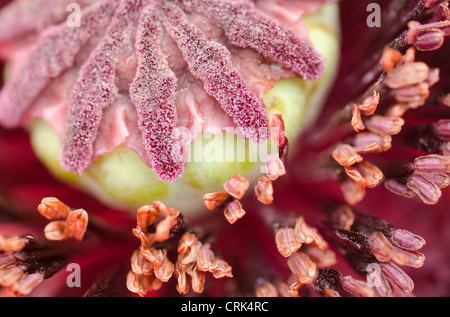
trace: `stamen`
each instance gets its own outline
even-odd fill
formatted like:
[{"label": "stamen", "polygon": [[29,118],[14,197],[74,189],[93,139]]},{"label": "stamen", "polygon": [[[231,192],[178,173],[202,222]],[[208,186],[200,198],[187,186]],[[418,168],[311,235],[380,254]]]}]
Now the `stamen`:
[{"label": "stamen", "polygon": [[395,244],[401,248],[411,251],[416,251],[420,249],[424,246],[426,242],[423,238],[408,231],[403,229],[398,229],[394,231],[394,232],[392,239]]},{"label": "stamen", "polygon": [[384,71],[388,72],[392,70],[398,64],[399,64],[402,59],[403,54],[397,50],[388,47],[384,49],[380,62],[380,63]]},{"label": "stamen", "polygon": [[441,120],[437,122],[435,126],[435,133],[437,137],[444,141],[450,141],[450,120]]},{"label": "stamen", "polygon": [[45,229],[44,227],[44,232],[46,239],[53,241],[60,241],[65,239],[65,230],[66,224],[65,226],[65,221],[53,221],[46,225]]},{"label": "stamen", "polygon": [[387,278],[397,286],[399,287],[401,291],[405,294],[410,294],[414,288],[414,284],[411,278],[402,270],[396,265],[392,263],[380,263],[381,271],[386,278]]},{"label": "stamen", "polygon": [[351,209],[347,206],[342,206],[333,212],[330,218],[331,222],[336,226],[345,230],[350,230],[350,229],[353,224],[355,220],[355,215]]},{"label": "stamen", "polygon": [[372,268],[370,272],[366,275],[366,279],[368,284],[371,285],[372,289],[377,297],[387,297],[392,295],[392,290],[390,286],[388,281],[386,280],[380,270],[377,265],[377,267],[376,268]]},{"label": "stamen", "polygon": [[395,259],[396,264],[403,266],[406,266],[416,268],[421,268],[424,264],[425,259],[425,255],[423,253],[415,251],[409,251],[405,249],[394,246]]},{"label": "stamen", "polygon": [[126,283],[127,288],[130,292],[137,293],[140,297],[145,296],[148,291],[161,289],[162,282],[153,275],[138,274],[132,271],[130,271],[127,276]]},{"label": "stamen", "polygon": [[294,253],[298,251],[302,244],[294,229],[290,228],[283,228],[278,230],[275,236],[275,240],[277,248],[281,255],[285,257],[289,257]]},{"label": "stamen", "polygon": [[419,157],[414,160],[414,165],[417,170],[427,172],[450,173],[450,156],[432,154],[428,155]]},{"label": "stamen", "polygon": [[392,94],[395,98],[397,102],[401,103],[406,104],[411,108],[416,108],[420,106],[424,105],[425,101],[429,96],[429,84],[425,82],[422,82],[417,84],[404,87],[398,89],[392,90]]},{"label": "stamen", "polygon": [[270,205],[273,201],[273,186],[271,180],[264,176],[260,177],[257,183],[254,188],[257,199],[262,203],[266,205]]},{"label": "stamen", "polygon": [[365,179],[367,187],[370,188],[374,188],[380,183],[384,176],[382,172],[378,167],[367,161],[363,161],[359,163],[358,162],[357,167],[356,167],[361,174],[364,179]]},{"label": "stamen", "polygon": [[25,273],[14,283],[9,288],[10,293],[15,296],[24,296],[28,294],[40,284],[44,279],[44,277],[42,273],[32,273],[34,274]]},{"label": "stamen", "polygon": [[296,276],[298,283],[303,284],[308,284],[312,282],[315,276],[316,272],[316,264],[305,254],[301,252],[298,252],[291,255],[287,260],[288,266],[292,273]]},{"label": "stamen", "polygon": [[149,275],[152,273],[153,267],[151,263],[145,258],[139,250],[137,250],[133,252],[130,262],[131,260],[131,267],[133,272],[140,275],[146,274],[144,275]]},{"label": "stamen", "polygon": [[192,233],[185,233],[180,240],[178,247],[179,253],[175,267],[175,274],[178,280],[177,289],[180,294],[187,294],[189,290],[187,275],[190,277],[192,289],[195,293],[200,293],[203,291],[205,282],[205,272],[211,272],[215,278],[232,277],[231,266],[221,259],[217,259],[211,250],[211,246],[207,244],[202,245]]},{"label": "stamen", "polygon": [[237,220],[241,219],[246,213],[238,199],[233,201],[229,202],[225,208],[224,213],[225,217],[230,224],[234,224]]},{"label": "stamen", "polygon": [[429,75],[425,82],[429,85],[430,88],[436,84],[440,79],[440,69],[438,68],[434,68],[430,69]]},{"label": "stamen", "polygon": [[356,296],[361,297],[375,297],[375,294],[372,288],[364,281],[357,280],[350,276],[346,276],[342,279],[341,283],[344,290]]},{"label": "stamen", "polygon": [[427,179],[431,182],[435,184],[440,188],[444,188],[450,185],[450,179],[448,175],[444,173],[424,172],[419,171],[415,170],[414,174],[420,175]]},{"label": "stamen", "polygon": [[273,284],[267,282],[262,285],[257,286],[256,289],[256,296],[259,297],[278,297],[278,291]]},{"label": "stamen", "polygon": [[357,105],[355,103],[352,111],[352,115],[351,124],[353,128],[356,132],[358,132],[365,129],[361,116],[361,112]]},{"label": "stamen", "polygon": [[394,179],[388,179],[383,182],[383,184],[386,189],[398,195],[402,196],[406,198],[412,198],[416,196],[416,194],[405,184],[398,181]]},{"label": "stamen", "polygon": [[347,175],[348,176],[360,186],[363,188],[365,188],[367,184],[367,182],[366,181],[357,168],[353,167],[345,167],[345,171]]},{"label": "stamen", "polygon": [[386,117],[402,117],[407,111],[412,109],[410,105],[408,103],[404,104],[405,103],[399,103],[389,107],[385,114]]},{"label": "stamen", "polygon": [[7,287],[10,294],[14,296],[23,296],[27,295],[45,279],[52,277],[56,273],[66,264],[66,258],[58,254],[52,250],[37,243],[34,237],[30,236],[20,236],[22,237],[1,238],[0,240],[2,249],[4,253],[0,254],[0,286]]},{"label": "stamen", "polygon": [[442,193],[439,187],[425,177],[417,173],[413,173],[410,177],[407,183],[408,188],[412,190],[424,203],[432,205],[437,203],[441,197]]},{"label": "stamen", "polygon": [[208,193],[203,196],[203,198],[204,204],[207,209],[212,211],[221,206],[228,200],[229,196],[226,192],[216,192],[214,193]]},{"label": "stamen", "polygon": [[401,129],[405,122],[403,118],[397,118],[375,115],[365,122],[367,129],[374,133],[392,135],[398,134],[401,130]]},{"label": "stamen", "polygon": [[[271,130],[272,134],[272,138],[275,143],[279,148],[279,152],[282,153],[284,148],[285,148],[287,141],[287,139],[285,135],[285,125],[284,120],[282,116],[283,115],[278,113],[274,113],[270,115],[269,123]],[[277,133],[272,133],[275,132]]]},{"label": "stamen", "polygon": [[439,49],[443,44],[444,42],[445,32],[437,28],[432,28],[421,34],[416,38],[415,45],[416,48],[421,51],[431,51]]},{"label": "stamen", "polygon": [[286,173],[285,167],[283,162],[279,155],[280,154],[275,152],[270,154],[267,160],[266,165],[267,172],[266,174],[268,179],[272,181],[276,180],[280,177],[285,175]]},{"label": "stamen", "polygon": [[450,93],[446,94],[442,99],[441,102],[445,105],[450,107]]},{"label": "stamen", "polygon": [[170,209],[170,214],[167,214],[164,219],[157,224],[155,232],[154,238],[156,242],[161,242],[166,240],[169,239],[172,228],[177,224],[180,213],[178,210]]},{"label": "stamen", "polygon": [[[74,238],[80,241],[82,240],[87,229],[89,218],[87,213],[84,209],[71,210],[70,207],[65,204],[58,199],[53,197],[45,197],[37,208],[40,214],[52,221],[45,226],[44,231],[46,239],[53,241],[59,241]],[[54,220],[55,219],[63,219],[61,220]]]},{"label": "stamen", "polygon": [[73,237],[80,241],[82,240],[87,228],[88,222],[88,215],[86,211],[82,209],[79,209],[72,212],[67,216],[65,224],[65,229],[64,234],[65,238]]},{"label": "stamen", "polygon": [[335,252],[329,249],[325,249],[325,250],[308,245],[308,246],[303,252],[316,264],[318,268],[323,268],[330,267],[336,264],[337,264],[337,260]]},{"label": "stamen", "polygon": [[377,108],[378,105],[380,100],[380,94],[376,91],[374,90],[372,96],[367,97],[358,105],[357,106],[360,111],[364,113],[365,116],[369,116],[373,114]]},{"label": "stamen", "polygon": [[181,238],[178,245],[178,249],[177,250],[179,254],[186,254],[190,249],[197,241],[197,239],[195,235],[191,233],[185,233]]},{"label": "stamen", "polygon": [[1,235],[0,236],[0,251],[7,252],[15,252],[20,251],[25,247],[29,240],[25,237],[27,236],[23,237],[18,236],[6,238]]},{"label": "stamen", "polygon": [[237,199],[242,199],[249,186],[249,182],[247,179],[240,175],[236,174],[223,184],[223,186],[226,192],[232,196]]},{"label": "stamen", "polygon": [[59,199],[52,197],[47,197],[42,199],[41,204],[39,204],[37,208],[40,214],[49,220],[54,220],[63,219],[67,218],[67,217],[70,212],[70,207],[63,203]]},{"label": "stamen", "polygon": [[156,209],[154,204],[150,204],[152,205],[145,205],[138,208],[137,213],[137,226],[140,227],[141,231],[147,233],[151,225],[158,219],[160,212]]},{"label": "stamen", "polygon": [[391,148],[392,137],[389,135],[382,135],[374,133],[368,132],[361,132],[363,133],[358,133],[355,137],[353,141],[353,146],[354,150],[358,153],[377,153],[386,151]]},{"label": "stamen", "polygon": [[346,202],[350,205],[353,206],[360,202],[364,197],[365,195],[365,189],[356,182],[350,179],[349,179],[342,182],[340,187],[343,194]]},{"label": "stamen", "polygon": [[396,89],[404,87],[411,85],[417,84],[426,80],[428,76],[429,72],[429,67],[425,63],[421,62],[412,62],[406,64],[400,65],[388,72],[386,76],[385,83],[388,87],[392,89]]},{"label": "stamen", "polygon": [[312,243],[315,239],[317,235],[317,229],[308,225],[305,221],[303,216],[301,216],[296,219],[295,228],[295,232],[298,238],[298,239],[301,243],[308,244]]},{"label": "stamen", "polygon": [[347,144],[340,144],[332,151],[332,156],[339,164],[340,165],[344,167],[349,167],[354,164],[358,162],[360,162],[364,159],[354,150],[354,148]]},{"label": "stamen", "polygon": [[327,288],[323,292],[323,296],[326,297],[341,297],[341,295],[335,290]]}]

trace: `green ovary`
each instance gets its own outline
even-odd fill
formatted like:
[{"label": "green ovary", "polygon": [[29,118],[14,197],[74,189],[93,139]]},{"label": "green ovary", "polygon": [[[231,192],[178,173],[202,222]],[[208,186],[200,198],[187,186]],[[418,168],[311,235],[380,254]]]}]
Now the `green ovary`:
[{"label": "green ovary", "polygon": [[[222,184],[235,174],[239,174],[250,180],[250,191],[263,170],[264,162],[268,154],[275,148],[273,142],[257,144],[225,132],[218,134],[200,134],[190,145],[188,151],[188,159],[183,176],[170,183],[158,181],[154,173],[139,157],[135,152],[120,145],[113,153],[99,157],[91,168],[81,175],[75,175],[62,170],[59,163],[60,149],[60,139],[48,124],[41,120],[35,120],[30,126],[31,142],[36,154],[55,177],[96,197],[104,203],[115,208],[134,211],[140,206],[159,200],[171,207],[181,210],[186,217],[209,212],[203,205],[203,195],[208,192],[223,191]],[[292,146],[296,137],[309,125],[313,122],[319,112],[331,84],[335,77],[339,55],[339,31],[338,8],[336,4],[326,4],[316,14],[304,17],[304,21],[308,28],[310,39],[314,47],[325,57],[326,69],[322,77],[314,82],[291,78],[274,83],[273,89],[267,91],[263,99],[269,113],[282,113],[285,122],[286,134]]]}]

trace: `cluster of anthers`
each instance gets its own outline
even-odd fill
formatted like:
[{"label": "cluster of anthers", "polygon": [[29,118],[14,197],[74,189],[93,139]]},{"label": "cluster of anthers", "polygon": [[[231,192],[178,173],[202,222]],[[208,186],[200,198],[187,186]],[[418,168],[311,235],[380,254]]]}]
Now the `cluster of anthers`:
[{"label": "cluster of anthers", "polygon": [[343,254],[357,271],[366,276],[365,280],[357,279],[349,275],[345,276],[331,267],[336,264],[336,256],[317,229],[306,224],[302,216],[296,218],[293,226],[277,225],[275,236],[275,241],[280,254],[287,258],[287,264],[291,273],[287,280],[274,283],[262,279],[256,287],[256,294],[261,297],[274,296],[299,296],[300,292],[311,288],[319,294],[326,297],[353,296],[363,297],[386,296],[403,296],[411,294],[414,287],[413,280],[398,266],[406,266],[419,268],[423,265],[425,257],[418,251],[426,244],[424,239],[404,229],[397,229],[386,222],[365,213],[354,210],[348,206],[344,205],[331,213],[327,224],[329,240],[333,242],[334,246]]},{"label": "cluster of anthers", "polygon": [[73,210],[58,199],[53,197],[45,197],[37,208],[40,214],[49,220],[51,220],[44,229],[46,239],[54,241],[59,241],[68,239],[73,237],[80,241],[82,240],[86,232],[88,223],[88,215],[86,211],[82,209]]},{"label": "cluster of anthers", "polygon": [[23,296],[27,295],[43,281],[51,277],[66,265],[68,259],[59,252],[48,247],[40,245],[33,236],[25,235],[23,236],[6,237],[0,236],[0,286],[7,288],[10,294],[14,296]]},{"label": "cluster of anthers", "polygon": [[140,249],[135,251],[131,258],[131,269],[127,277],[127,287],[130,291],[143,296],[149,291],[157,290],[175,274],[177,281],[177,289],[180,294],[187,294],[190,289],[190,283],[194,292],[199,293],[203,291],[205,283],[205,273],[210,272],[215,278],[232,277],[231,268],[225,261],[216,257],[209,243],[202,244],[194,233],[185,232],[178,241],[176,264],[171,262],[166,248],[161,248],[161,244],[172,238],[175,232],[179,233],[182,226],[182,221],[179,211],[168,207],[156,200],[153,204],[140,207],[137,212],[137,226],[133,230],[133,234],[140,239],[141,243]]},{"label": "cluster of anthers", "polygon": [[[384,221],[346,206],[342,206],[329,215],[328,231],[330,239],[356,269],[366,275],[366,281],[356,279],[351,276],[344,276],[330,267],[336,264],[336,256],[317,228],[308,225],[302,216],[295,218],[295,223],[291,225],[279,222],[273,223],[275,245],[282,256],[287,259],[287,265],[291,273],[286,281],[280,281],[275,285],[263,278],[258,280],[255,291],[256,296],[284,296],[295,297],[309,285],[322,296],[385,296],[410,294],[414,287],[412,280],[399,266],[422,267],[425,257],[419,251],[425,243],[424,239],[404,229],[397,229]],[[137,214],[137,225],[132,232],[141,242],[140,249],[133,252],[131,259],[131,269],[127,275],[126,284],[129,291],[144,296],[150,291],[156,291],[175,274],[177,281],[177,289],[180,294],[187,294],[192,286],[193,292],[200,293],[204,290],[206,272],[210,272],[214,278],[233,277],[231,267],[223,260],[217,257],[211,249],[211,243],[201,243],[194,233],[184,231],[183,221],[179,211],[168,207],[157,200],[151,204],[139,208]],[[49,278],[59,271],[67,262],[67,257],[55,250],[39,245],[33,236],[18,236],[8,238],[0,237],[0,285],[8,288],[11,294],[17,296],[26,296],[45,279]],[[58,214],[67,209],[66,205],[54,198],[45,198],[38,211],[49,210],[46,214]],[[177,244],[175,264],[170,260],[171,254],[173,244]],[[46,230],[45,235],[49,240],[61,240],[48,235]],[[80,236],[85,230],[77,231]]]},{"label": "cluster of anthers", "polygon": [[[436,123],[415,127],[414,131],[423,139],[421,149],[432,154],[418,157],[405,168],[405,172],[401,176],[394,178],[385,178],[380,168],[364,159],[362,155],[367,154],[379,153],[389,150],[392,146],[392,136],[400,133],[405,122],[403,115],[408,111],[425,105],[430,93],[430,88],[439,81],[439,69],[429,67],[425,62],[415,61],[416,49],[424,51],[437,50],[442,46],[444,37],[449,35],[450,21],[447,6],[441,5],[434,18],[443,20],[422,25],[418,22],[412,21],[408,23],[409,29],[398,39],[405,46],[415,46],[407,48],[404,54],[394,48],[385,48],[380,61],[384,73],[373,87],[373,95],[367,96],[358,104],[351,105],[346,108],[351,110],[351,125],[358,134],[348,143],[341,143],[335,146],[331,155],[338,164],[343,167],[347,177],[341,180],[341,189],[348,204],[355,205],[364,198],[366,188],[372,188],[377,186],[382,182],[387,189],[397,194],[410,198],[417,196],[426,204],[436,204],[441,196],[441,188],[447,187],[450,183],[448,175],[450,171],[450,120],[440,120]],[[382,94],[392,104],[381,114],[375,114]],[[450,94],[441,97],[441,104],[448,104]],[[369,132],[360,132],[367,129]]]},{"label": "cluster of anthers", "polygon": [[[412,164],[408,165],[405,173],[401,177],[388,179],[384,183],[385,187],[395,193],[409,198],[417,196],[426,204],[436,204],[441,196],[441,188],[447,187],[450,183],[448,175],[450,171],[450,154],[449,150],[450,142],[450,120],[439,120],[438,122],[430,124],[431,131],[422,135],[430,135],[432,140],[427,140],[427,144],[434,144],[433,154],[417,157]],[[383,67],[387,73],[386,78],[386,83],[398,103],[388,109],[388,114],[393,117],[399,117],[409,109],[414,109],[425,104],[426,99],[429,95],[429,88],[439,80],[439,69],[430,69],[424,62],[414,62],[414,48],[409,48],[403,58],[397,51],[387,50],[384,55],[384,62]],[[424,150],[430,153],[430,148]]]}]

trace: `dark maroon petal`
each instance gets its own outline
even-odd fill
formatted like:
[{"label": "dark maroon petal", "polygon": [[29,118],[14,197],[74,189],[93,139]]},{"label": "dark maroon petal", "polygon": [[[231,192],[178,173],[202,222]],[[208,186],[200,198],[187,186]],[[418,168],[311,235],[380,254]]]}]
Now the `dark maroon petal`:
[{"label": "dark maroon petal", "polygon": [[68,111],[68,124],[61,159],[61,165],[65,170],[75,173],[81,173],[87,169],[93,158],[93,145],[104,109],[112,104],[117,95],[118,90],[115,84],[116,74],[116,68],[121,51],[132,31],[132,22],[141,4],[141,1],[122,0],[108,28],[104,37],[82,68],[78,80],[74,85]]},{"label": "dark maroon petal", "polygon": [[6,127],[16,127],[20,125],[23,114],[38,95],[47,85],[51,79],[55,78],[73,65],[75,58],[83,44],[100,28],[104,26],[112,15],[114,11],[116,1],[102,1],[86,9],[81,12],[83,17],[80,27],[69,27],[64,23],[50,28],[43,33],[35,47],[31,51],[19,70],[14,73],[5,85],[0,95],[0,106],[2,110],[0,113],[0,123]]},{"label": "dark maroon petal", "polygon": [[242,47],[250,47],[256,50],[268,58],[281,64],[286,67],[291,69],[300,76],[305,79],[314,80],[320,77],[324,70],[324,61],[322,57],[312,46],[309,41],[297,37],[293,32],[276,20],[256,10],[253,4],[249,1],[211,0],[184,0],[183,2],[187,8],[206,15],[212,22],[221,26],[225,31],[232,44]]},{"label": "dark maroon petal", "polygon": [[162,28],[158,20],[157,12],[153,5],[149,5],[142,12],[137,33],[136,48],[136,53],[138,61],[138,66],[135,78],[130,88],[130,96],[137,110],[139,121],[139,127],[143,135],[143,141],[148,155],[152,162],[152,167],[159,179],[166,181],[171,181],[182,174],[184,168],[181,153],[175,149],[182,149],[177,145],[173,134],[177,118],[174,98],[177,80],[161,50],[161,44]]},{"label": "dark maroon petal", "polygon": [[252,141],[261,142],[267,140],[269,136],[268,117],[266,109],[262,101],[246,85],[244,80],[232,63],[229,51],[219,43],[207,40],[203,33],[195,26],[188,22],[182,10],[176,6],[168,3],[165,7],[165,25],[167,30],[171,37],[175,40],[183,55],[193,75],[204,82],[205,91],[216,99],[227,114],[231,116],[238,127],[241,128],[245,136]]}]

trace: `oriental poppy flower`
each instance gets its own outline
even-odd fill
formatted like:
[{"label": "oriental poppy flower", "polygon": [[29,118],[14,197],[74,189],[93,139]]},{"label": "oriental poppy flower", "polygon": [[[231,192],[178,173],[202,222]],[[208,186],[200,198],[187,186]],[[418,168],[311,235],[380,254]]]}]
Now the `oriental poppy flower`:
[{"label": "oriental poppy flower", "polygon": [[201,294],[205,296],[447,296],[448,278],[446,236],[450,159],[449,83],[447,58],[450,17],[447,1],[387,1],[382,6],[367,2],[240,0],[85,0],[81,1],[21,0],[5,3],[0,12],[0,49],[5,77],[0,95],[1,157],[0,292],[7,296],[164,296]]}]

